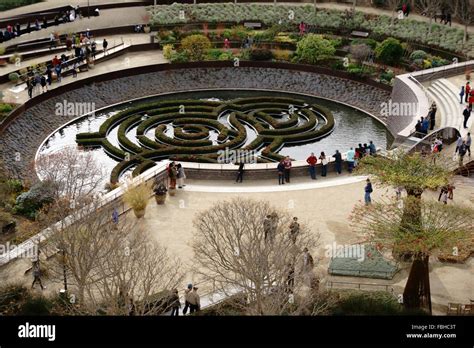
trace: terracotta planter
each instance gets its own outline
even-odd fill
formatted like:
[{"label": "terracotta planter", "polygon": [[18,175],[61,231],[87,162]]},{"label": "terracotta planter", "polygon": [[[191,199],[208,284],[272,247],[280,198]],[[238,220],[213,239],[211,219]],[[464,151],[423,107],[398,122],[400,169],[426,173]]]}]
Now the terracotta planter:
[{"label": "terracotta planter", "polygon": [[159,205],[163,205],[165,203],[166,197],[166,193],[164,194],[159,195],[155,194],[155,199],[157,204]]},{"label": "terracotta planter", "polygon": [[145,210],[147,209],[143,209],[139,210],[133,209],[135,216],[139,219],[143,217],[144,217],[145,214]]},{"label": "terracotta planter", "polygon": [[170,196],[175,196],[176,192],[176,188],[172,189],[174,188],[170,188],[169,191],[168,190]]}]

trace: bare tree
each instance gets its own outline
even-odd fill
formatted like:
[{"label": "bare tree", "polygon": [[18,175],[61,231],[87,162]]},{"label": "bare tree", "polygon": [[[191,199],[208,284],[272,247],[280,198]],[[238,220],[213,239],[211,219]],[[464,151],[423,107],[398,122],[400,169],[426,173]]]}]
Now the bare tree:
[{"label": "bare tree", "polygon": [[373,50],[368,45],[364,44],[359,44],[361,45],[351,45],[350,50],[351,58],[355,59],[359,64],[363,62],[369,58],[373,53]]},{"label": "bare tree", "polygon": [[421,13],[426,15],[429,19],[429,29],[427,35],[428,36],[430,36],[432,31],[432,24],[433,20],[435,17],[439,12],[440,11],[444,1],[442,0],[417,0],[415,3]]},{"label": "bare tree", "polygon": [[[166,250],[149,239],[146,233],[137,226],[134,219],[121,218],[119,224],[112,221],[112,207],[101,207],[98,198],[87,206],[75,210],[69,218],[72,223],[66,227],[66,223],[52,224],[51,232],[44,249],[52,256],[47,265],[52,280],[64,284],[70,298],[74,299],[71,309],[72,313],[95,314],[99,310],[108,315],[127,315],[131,310],[127,305],[130,300],[134,301],[134,311],[136,315],[156,313],[158,307],[162,311],[167,311],[166,299],[169,292],[178,286],[181,279],[179,261],[168,256]],[[152,297],[161,291],[164,293],[160,301]]]},{"label": "bare tree", "polygon": [[86,151],[78,152],[75,147],[69,146],[55,153],[40,155],[35,164],[36,170],[41,180],[47,180],[56,184],[56,198],[61,198],[69,200],[72,202],[80,201],[82,198],[96,194],[102,183],[102,181],[105,176],[105,172],[94,156],[92,151]]},{"label": "bare tree", "polygon": [[235,199],[230,201],[220,202],[208,210],[198,215],[194,223],[197,230],[193,244],[197,265],[197,270],[204,280],[214,284],[218,293],[229,295],[242,292],[247,300],[242,309],[247,313],[255,315],[270,315],[299,312],[306,307],[308,298],[306,294],[316,281],[313,270],[308,261],[309,257],[302,252],[304,248],[313,249],[317,244],[320,235],[312,232],[305,226],[295,222],[288,214],[274,209],[267,202],[242,199]]},{"label": "bare tree", "polygon": [[474,23],[474,9],[471,5],[470,0],[451,0],[449,3],[450,9],[452,12],[454,17],[457,18],[460,23],[464,25],[464,32],[463,43],[466,43],[468,39],[468,32],[469,26]]}]

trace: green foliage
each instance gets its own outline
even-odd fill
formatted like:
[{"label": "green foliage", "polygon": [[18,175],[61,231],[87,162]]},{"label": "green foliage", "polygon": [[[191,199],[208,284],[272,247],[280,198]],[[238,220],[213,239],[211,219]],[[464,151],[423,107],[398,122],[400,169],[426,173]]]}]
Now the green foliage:
[{"label": "green foliage", "polygon": [[173,63],[182,63],[189,62],[190,60],[188,53],[185,51],[180,51],[176,52],[173,52],[170,57],[170,62]]},{"label": "green foliage", "polygon": [[211,49],[207,51],[206,56],[206,60],[219,60],[219,57],[224,53],[226,53],[223,50],[219,49]]},{"label": "green foliage", "polygon": [[261,61],[270,60],[273,58],[273,54],[270,50],[266,49],[254,49],[250,50],[250,59],[252,60]]},{"label": "green foliage", "polygon": [[13,72],[9,74],[8,77],[11,82],[15,83],[20,79],[20,75],[17,73],[15,72]]},{"label": "green foliage", "polygon": [[395,76],[394,72],[391,70],[386,70],[381,73],[380,78],[383,81],[385,81],[390,83]]},{"label": "green foliage", "polygon": [[36,183],[29,191],[28,191],[21,194],[17,197],[14,209],[16,213],[21,214],[29,218],[34,218],[38,210],[42,208],[44,205],[52,203],[54,200],[55,187],[53,183],[46,181]]},{"label": "green foliage", "polygon": [[354,64],[350,64],[348,68],[347,67],[347,72],[353,75],[358,76],[360,77],[364,75],[364,70],[362,66],[360,65]]},{"label": "green foliage", "polygon": [[181,48],[187,55],[191,61],[196,61],[203,60],[207,51],[212,47],[210,40],[206,36],[197,34],[198,35],[192,35],[185,38],[181,40]]},{"label": "green foliage", "polygon": [[318,61],[332,57],[335,54],[336,50],[331,41],[323,38],[323,36],[314,34],[307,34],[302,40],[298,42],[296,51],[295,56],[299,62],[310,64],[317,64]]},{"label": "green foliage", "polygon": [[376,57],[382,62],[389,65],[393,65],[398,64],[402,57],[404,52],[403,48],[399,40],[393,38],[389,38],[385,40],[375,49]]},{"label": "green foliage", "polygon": [[165,59],[170,60],[173,54],[174,53],[175,53],[173,45],[169,44],[163,46],[163,55]]},{"label": "green foliage", "polygon": [[3,46],[0,46],[0,55],[4,55],[6,50],[7,49]]},{"label": "green foliage", "polygon": [[427,58],[429,54],[422,50],[416,50],[412,52],[410,56],[410,60],[414,61],[415,60],[419,59],[423,59],[423,60]]},{"label": "green foliage", "polygon": [[336,305],[331,311],[333,315],[370,315],[374,316],[381,315],[405,315],[409,314],[418,315],[427,314],[421,311],[413,312],[406,311],[403,306],[399,304],[397,298],[387,292],[381,291],[370,292],[364,291],[355,291],[354,290],[345,292],[341,291],[340,299]]},{"label": "green foliage", "polygon": [[0,104],[0,114],[6,114],[12,111],[13,110],[13,106],[11,104],[1,103]]},{"label": "green foliage", "polygon": [[408,192],[416,192],[421,194],[425,189],[435,190],[442,186],[447,185],[451,175],[449,170],[439,165],[431,163],[431,158],[424,158],[418,153],[413,154],[395,154],[389,157],[373,156],[365,156],[359,163],[357,171],[362,174],[372,175],[382,184],[388,186],[401,187],[405,188]]}]

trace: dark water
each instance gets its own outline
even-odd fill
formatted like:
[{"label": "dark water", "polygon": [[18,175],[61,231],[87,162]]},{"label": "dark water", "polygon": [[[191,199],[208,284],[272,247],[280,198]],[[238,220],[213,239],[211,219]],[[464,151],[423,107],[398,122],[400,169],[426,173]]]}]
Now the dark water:
[{"label": "dark water", "polygon": [[[51,136],[39,150],[39,154],[55,153],[65,146],[76,146],[75,138],[77,133],[98,131],[99,127],[105,120],[118,112],[136,104],[154,101],[184,99],[197,99],[226,100],[244,97],[266,96],[291,97],[303,100],[309,104],[318,104],[331,110],[334,116],[336,125],[332,134],[322,139],[308,144],[293,146],[285,146],[278,152],[283,155],[288,155],[297,160],[305,160],[312,151],[318,154],[322,151],[332,155],[336,149],[342,152],[348,151],[350,147],[356,147],[358,143],[368,143],[371,139],[377,147],[384,149],[390,146],[392,139],[391,135],[381,123],[364,113],[341,104],[321,99],[297,94],[261,91],[220,90],[216,91],[200,91],[176,93],[149,98],[145,98],[131,103],[124,103],[119,106],[106,109],[96,112],[95,116],[84,117],[64,127]],[[106,154],[100,147],[93,151],[96,158],[110,172],[117,162]],[[113,145],[118,146],[117,134],[118,126],[108,134],[108,139]],[[245,144],[249,143],[257,136],[251,127],[246,126],[248,138]],[[135,136],[136,126],[127,133],[132,141],[136,142]],[[218,136],[211,131],[210,139],[215,140]],[[149,131],[146,135],[153,139],[153,131]],[[171,128],[166,134],[174,134]]]}]

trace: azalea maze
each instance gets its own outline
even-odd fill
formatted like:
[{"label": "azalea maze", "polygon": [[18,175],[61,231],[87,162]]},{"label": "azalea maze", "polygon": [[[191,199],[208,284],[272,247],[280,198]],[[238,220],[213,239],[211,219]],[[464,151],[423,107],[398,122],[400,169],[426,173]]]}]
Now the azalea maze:
[{"label": "azalea maze", "polygon": [[[312,142],[328,135],[333,131],[335,125],[332,113],[324,107],[293,98],[263,96],[220,101],[204,100],[170,100],[138,104],[117,113],[103,122],[97,132],[76,134],[76,142],[83,147],[102,147],[106,153],[118,162],[111,174],[111,182],[116,183],[124,171],[133,169],[132,175],[135,176],[152,167],[159,161],[165,159],[210,163],[220,163],[219,154],[230,149],[248,150],[258,153],[258,163],[278,161],[283,157],[277,153],[284,145],[294,145]],[[116,139],[111,139],[112,134],[116,135]]]}]

